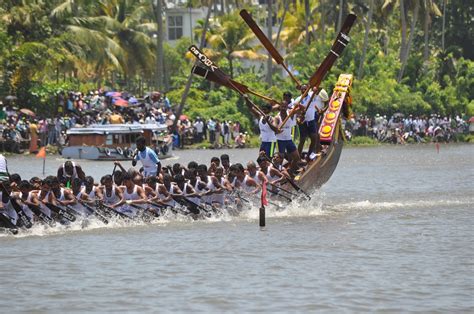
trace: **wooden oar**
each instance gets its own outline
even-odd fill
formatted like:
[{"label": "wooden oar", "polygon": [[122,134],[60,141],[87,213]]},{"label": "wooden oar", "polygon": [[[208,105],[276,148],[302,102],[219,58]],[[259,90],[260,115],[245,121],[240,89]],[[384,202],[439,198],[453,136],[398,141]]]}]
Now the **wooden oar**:
[{"label": "wooden oar", "polygon": [[51,210],[56,213],[61,217],[59,218],[63,218],[69,221],[74,222],[76,219],[75,215],[69,210],[53,204],[48,202],[44,204]]},{"label": "wooden oar", "polygon": [[77,199],[78,202],[92,213],[94,216],[105,224],[108,224],[109,222],[107,218],[105,217],[95,209],[85,202],[83,200]]},{"label": "wooden oar", "polygon": [[295,104],[293,108],[287,116],[279,127],[279,131],[287,122],[299,109],[300,104],[301,100],[305,98],[309,91],[315,87],[319,87],[320,84],[335,62],[349,42],[351,38],[347,35],[349,32],[357,17],[353,14],[349,14],[346,18],[344,23],[340,31],[337,36],[335,41],[329,53],[320,65],[316,71],[311,77],[309,81],[308,87],[302,95],[299,102]]},{"label": "wooden oar", "polygon": [[240,90],[245,93],[251,94],[267,101],[271,103],[280,104],[280,102],[272,98],[258,93],[250,89],[248,86],[231,79],[228,81],[232,82],[233,86],[226,81],[224,81],[220,78],[214,73],[197,65],[194,65],[191,72],[210,81],[234,90],[234,86]]},{"label": "wooden oar", "polygon": [[228,85],[242,96],[244,97],[246,104],[258,114],[265,117],[267,115],[249,99],[247,94],[231,81],[231,78],[226,74],[199,49],[195,45],[191,45],[188,50],[202,63],[221,80],[223,85]]},{"label": "wooden oar", "polygon": [[53,227],[56,225],[55,220],[49,217],[41,211],[41,209],[38,205],[30,204],[26,204],[35,215],[42,221],[46,224],[51,227]]},{"label": "wooden oar", "polygon": [[3,227],[7,229],[8,229],[8,231],[14,234],[16,234],[18,233],[18,229],[16,225],[10,220],[10,218],[0,213],[0,223],[3,223]]},{"label": "wooden oar", "polygon": [[253,19],[249,12],[244,9],[240,11],[240,15],[257,37],[263,45],[272,56],[276,63],[282,66],[289,75],[296,84],[298,88],[301,84],[295,76],[291,72],[286,65],[282,56],[264,33]]}]

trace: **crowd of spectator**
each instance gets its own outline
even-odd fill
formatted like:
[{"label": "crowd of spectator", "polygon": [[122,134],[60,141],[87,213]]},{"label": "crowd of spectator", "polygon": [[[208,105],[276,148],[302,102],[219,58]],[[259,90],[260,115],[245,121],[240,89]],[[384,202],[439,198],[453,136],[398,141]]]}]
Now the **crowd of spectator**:
[{"label": "crowd of spectator", "polygon": [[468,121],[463,119],[458,115],[454,117],[433,114],[429,116],[404,115],[400,113],[389,116],[377,114],[373,117],[363,116],[355,117],[345,122],[345,133],[347,138],[350,139],[355,136],[367,136],[382,142],[397,144],[403,144],[409,141],[413,141],[418,143],[431,142],[448,142],[456,140],[456,135],[468,133],[469,126]]},{"label": "crowd of spectator", "polygon": [[[166,95],[156,92],[150,93],[141,98],[136,98],[127,92],[102,91],[98,90],[85,94],[76,92],[62,93],[57,96],[57,112],[41,116],[27,109],[18,109],[16,102],[10,99],[4,103],[0,102],[0,150],[19,152],[28,147],[31,154],[38,150],[38,146],[51,145],[62,146],[67,145],[66,131],[72,127],[87,126],[93,124],[166,124],[173,139],[174,148],[179,148],[198,143],[204,143],[213,148],[241,148],[248,145],[248,134],[238,121],[219,120],[213,117],[206,119],[199,117],[192,121],[187,115],[176,116],[170,101]],[[415,142],[442,141],[450,141],[456,139],[456,134],[468,132],[468,123],[459,116],[453,117],[436,115],[424,116],[403,115],[399,113],[389,117],[377,114],[372,117],[362,115],[345,121],[345,134],[349,140],[355,136],[369,136],[381,142],[404,144],[411,139]]]}]

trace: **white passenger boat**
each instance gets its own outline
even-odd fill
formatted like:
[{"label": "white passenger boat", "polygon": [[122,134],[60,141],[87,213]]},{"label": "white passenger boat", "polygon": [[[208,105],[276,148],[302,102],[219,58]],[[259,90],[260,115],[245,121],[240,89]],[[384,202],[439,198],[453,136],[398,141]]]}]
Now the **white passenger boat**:
[{"label": "white passenger boat", "polygon": [[161,160],[172,156],[172,137],[168,135],[167,126],[163,124],[111,124],[103,125],[95,124],[87,127],[80,127],[72,128],[67,131],[68,145],[62,149],[61,155],[66,158],[98,160],[128,160],[133,158],[134,153],[136,146],[136,139],[140,136],[146,137],[146,145],[154,149]]}]

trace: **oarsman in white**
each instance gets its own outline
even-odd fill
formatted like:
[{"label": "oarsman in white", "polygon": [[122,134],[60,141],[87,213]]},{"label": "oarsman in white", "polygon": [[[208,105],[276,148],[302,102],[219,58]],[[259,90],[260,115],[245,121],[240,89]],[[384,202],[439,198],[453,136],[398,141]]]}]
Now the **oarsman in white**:
[{"label": "oarsman in white", "polygon": [[164,174],[162,180],[163,180],[163,184],[157,183],[156,186],[155,191],[156,189],[157,194],[155,198],[150,199],[151,202],[156,202],[160,204],[169,206],[173,207],[176,206],[176,203],[172,196],[175,193],[176,185],[172,184],[172,180],[171,182],[172,177],[168,174]]},{"label": "oarsman in white", "polygon": [[262,156],[257,159],[257,162],[260,168],[260,172],[263,173],[266,178],[268,182],[274,185],[278,184],[285,179],[284,175],[279,170],[275,168],[269,160],[263,156]]},{"label": "oarsman in white", "polygon": [[[80,179],[76,178],[72,180],[72,183],[71,190],[76,200],[77,201],[69,205],[78,213],[85,216],[90,214],[90,211],[78,201],[77,200],[83,201],[84,202],[91,203],[91,200],[88,195],[85,191],[85,188],[82,187],[82,183]],[[95,199],[95,195],[94,193],[94,197]]]},{"label": "oarsman in white", "polygon": [[141,161],[143,168],[143,173],[145,178],[151,176],[156,176],[161,170],[161,163],[156,153],[150,148],[146,146],[146,141],[144,137],[141,136],[136,139],[137,152],[135,158],[132,162],[133,167],[137,164],[137,161]]},{"label": "oarsman in white", "polygon": [[225,204],[226,194],[230,192],[232,192],[232,186],[229,181],[225,178],[224,173],[224,168],[219,166],[215,170],[214,174],[215,176],[222,188],[222,192],[213,194],[213,203],[219,205],[217,206],[222,206]]},{"label": "oarsman in white", "polygon": [[85,180],[85,174],[81,167],[73,162],[74,161],[66,161],[64,164],[59,167],[57,173],[57,177],[60,182],[61,183],[68,187],[70,186],[71,182],[74,178],[80,178],[81,180]]},{"label": "oarsman in white", "polygon": [[148,202],[143,188],[135,184],[134,183],[130,174],[125,172],[123,179],[123,187],[122,185],[123,196],[125,200],[125,205],[118,208],[120,212],[127,215],[131,217],[135,217],[138,213],[139,209],[141,208],[145,209]]},{"label": "oarsman in white", "polygon": [[12,225],[16,226],[18,219],[18,215],[11,202],[13,201],[11,201],[10,192],[11,194],[10,186],[8,181],[3,181],[5,182],[0,183],[0,214],[4,217],[2,218],[4,219],[0,219],[0,226],[2,226],[2,220],[6,219],[10,221]]},{"label": "oarsman in white", "polygon": [[[303,150],[306,138],[309,137],[311,142],[309,147],[308,154],[310,160],[316,158],[316,146],[318,141],[318,116],[319,110],[323,110],[323,104],[322,97],[318,95],[312,95],[318,91],[314,88],[301,100],[302,95],[298,97],[294,100],[294,104],[299,103],[302,112],[304,112],[304,116],[300,117],[301,122],[299,126],[300,136],[300,141],[298,147],[298,151],[301,156]],[[320,94],[327,99],[327,93],[323,90],[321,90]],[[302,94],[307,89],[307,85],[302,85],[301,90]]]},{"label": "oarsman in white", "polygon": [[300,161],[300,156],[296,147],[292,139],[292,127],[296,125],[296,117],[294,116],[288,119],[287,123],[282,127],[282,121],[289,115],[288,104],[285,100],[280,106],[280,111],[274,119],[274,126],[281,129],[281,133],[276,134],[279,153],[284,154],[286,153],[290,162],[290,168],[294,173],[298,168],[298,164]]},{"label": "oarsman in white", "polygon": [[267,180],[268,181],[266,176],[262,171],[258,170],[256,164],[252,161],[251,161],[247,163],[247,172],[248,176],[254,180],[261,185],[266,184],[267,184]]},{"label": "oarsman in white", "polygon": [[193,188],[197,195],[192,199],[194,199],[196,204],[200,204],[201,202],[201,196],[205,195],[209,190],[206,183],[202,181],[201,180],[199,176],[198,178],[197,171],[198,170],[199,166],[195,169],[189,169],[185,172],[185,176],[184,176],[188,183]]},{"label": "oarsman in white", "polygon": [[269,104],[265,104],[262,108],[263,113],[265,113],[265,116],[260,116],[258,123],[259,126],[261,143],[259,151],[264,151],[267,156],[271,158],[275,151],[276,143],[277,139],[275,134],[277,130],[273,124],[272,117],[269,115],[273,107]]},{"label": "oarsman in white", "polygon": [[186,182],[184,176],[180,174],[176,174],[173,178],[173,179],[176,184],[173,195],[176,197],[181,198],[179,197],[184,196],[185,200],[192,203],[191,205],[194,205],[199,206],[201,201],[200,200],[200,196],[189,183]]},{"label": "oarsman in white", "polygon": [[243,166],[239,163],[230,166],[230,171],[234,178],[232,184],[233,187],[247,194],[256,194],[260,191],[261,187],[259,183],[258,183],[247,175]]},{"label": "oarsman in white", "polygon": [[205,184],[207,188],[207,192],[205,192],[202,198],[203,202],[208,204],[212,204],[213,202],[214,197],[213,195],[217,193],[217,194],[222,192],[223,190],[222,186],[220,185],[219,181],[216,177],[212,175],[208,175],[208,170],[206,165],[204,164],[200,164],[197,169],[200,181]]},{"label": "oarsman in white", "polygon": [[106,175],[101,178],[101,183],[103,186],[102,192],[104,203],[109,206],[113,208],[120,206],[125,203],[125,199],[123,198],[123,194],[121,189],[113,183],[113,180],[111,175]]},{"label": "oarsman in white", "polygon": [[0,181],[5,181],[9,180],[9,176],[7,164],[7,161],[3,154],[0,154]]},{"label": "oarsman in white", "polygon": [[77,202],[71,190],[61,187],[58,179],[52,176],[51,181],[52,185],[51,186],[51,190],[55,197],[55,198],[60,205],[72,205],[76,203]]},{"label": "oarsman in white", "polygon": [[84,182],[83,193],[87,195],[88,199],[93,200],[102,200],[103,196],[102,197],[102,192],[100,188],[95,186],[93,177],[89,176],[87,176]]}]

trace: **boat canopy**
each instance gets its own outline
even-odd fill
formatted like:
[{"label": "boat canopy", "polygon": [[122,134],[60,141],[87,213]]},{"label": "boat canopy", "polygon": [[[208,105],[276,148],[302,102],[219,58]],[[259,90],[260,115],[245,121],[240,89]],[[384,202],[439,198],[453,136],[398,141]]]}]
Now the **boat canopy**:
[{"label": "boat canopy", "polygon": [[167,131],[167,125],[163,124],[103,124],[94,124],[87,127],[75,127],[70,129],[65,132],[69,135],[90,134],[120,134],[139,133],[143,133],[146,129],[154,133],[157,132]]}]

